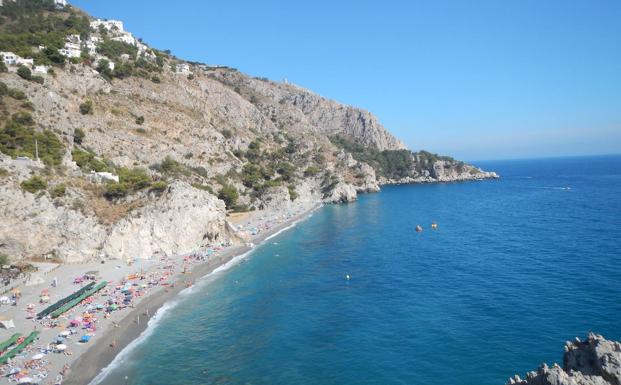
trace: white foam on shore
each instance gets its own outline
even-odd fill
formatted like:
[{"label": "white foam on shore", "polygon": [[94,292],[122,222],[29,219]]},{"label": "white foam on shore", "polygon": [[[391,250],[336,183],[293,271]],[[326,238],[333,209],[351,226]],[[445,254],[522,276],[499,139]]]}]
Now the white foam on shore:
[{"label": "white foam on shore", "polygon": [[[147,326],[138,337],[133,340],[105,367],[90,381],[89,385],[96,385],[100,383],[115,369],[123,365],[131,352],[150,336],[167,313],[181,303],[181,299],[192,293],[207,283],[212,281],[208,278],[225,271],[238,264],[245,259],[254,251],[256,246],[251,243],[248,251],[232,258],[228,261],[202,277],[193,285],[180,291],[179,293],[165,302],[148,321]],[[270,239],[296,226],[299,222],[312,217],[314,210],[323,206],[319,206],[311,210],[310,214],[291,222],[289,225],[272,234],[264,239],[261,244],[265,243]]]},{"label": "white foam on shore", "polygon": [[148,321],[147,326],[137,338],[133,340],[118,354],[115,357],[110,364],[101,370],[97,375],[88,385],[96,385],[100,383],[116,368],[123,365],[130,353],[150,336],[167,313],[181,303],[183,298],[194,292],[199,288],[210,282],[209,278],[216,274],[224,271],[237,264],[248,256],[254,249],[254,244],[250,250],[233,258],[202,277],[193,285],[182,290],[176,295],[165,302]]}]

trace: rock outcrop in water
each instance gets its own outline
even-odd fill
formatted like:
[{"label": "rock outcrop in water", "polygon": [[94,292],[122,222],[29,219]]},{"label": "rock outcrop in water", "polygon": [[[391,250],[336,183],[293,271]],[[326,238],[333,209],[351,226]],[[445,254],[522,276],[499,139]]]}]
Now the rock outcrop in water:
[{"label": "rock outcrop in water", "polygon": [[590,333],[585,341],[578,339],[566,343],[563,359],[563,367],[555,364],[551,367],[544,364],[536,371],[527,373],[526,378],[522,379],[517,375],[508,381],[506,385],[621,385],[621,342],[607,340],[601,335]]}]

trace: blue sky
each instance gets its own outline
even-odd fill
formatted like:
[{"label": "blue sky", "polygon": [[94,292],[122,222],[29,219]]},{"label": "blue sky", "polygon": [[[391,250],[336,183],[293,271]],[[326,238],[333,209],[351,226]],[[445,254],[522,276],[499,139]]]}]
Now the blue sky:
[{"label": "blue sky", "polygon": [[414,150],[424,149],[468,160],[621,153],[621,0],[521,0],[335,1],[319,0],[308,2],[266,0],[256,1],[185,1],[69,0],[75,5],[98,17],[122,19],[129,31],[159,49],[169,49],[180,58],[235,67],[254,76],[264,76],[276,80],[287,79],[329,98],[366,109],[376,114],[384,125]]}]

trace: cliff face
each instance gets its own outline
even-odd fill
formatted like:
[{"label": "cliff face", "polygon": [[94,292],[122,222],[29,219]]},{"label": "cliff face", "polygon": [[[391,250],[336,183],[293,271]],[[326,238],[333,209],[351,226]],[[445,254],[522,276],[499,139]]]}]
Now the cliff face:
[{"label": "cliff face", "polygon": [[[159,253],[180,253],[230,240],[225,227],[225,209],[239,211],[268,208],[287,209],[297,205],[354,201],[361,192],[378,192],[381,184],[474,180],[496,176],[471,166],[427,153],[412,153],[368,112],[329,100],[297,86],[247,76],[234,69],[188,63],[139,43],[132,45],[113,40],[115,35],[128,32],[89,27],[89,17],[72,8],[59,8],[50,3],[37,11],[36,6],[21,9],[25,1],[0,8],[5,20],[0,26],[0,50],[7,50],[17,44],[20,52],[30,51],[37,65],[46,65],[49,72],[30,75],[10,64],[4,73],[0,67],[0,253],[16,259],[52,256],[58,260],[75,262],[93,258],[144,257]],[[60,35],[70,41],[97,42],[96,50],[73,60],[59,56],[56,46]],[[44,49],[30,45],[39,26],[46,31],[52,25],[60,27]],[[42,162],[32,161],[38,153]]]},{"label": "cliff face", "polygon": [[585,341],[580,341],[577,337],[575,341],[566,342],[562,368],[555,363],[551,368],[544,364],[536,371],[529,372],[523,380],[517,375],[507,381],[507,385],[621,385],[621,343],[607,340],[603,336],[590,333]]}]

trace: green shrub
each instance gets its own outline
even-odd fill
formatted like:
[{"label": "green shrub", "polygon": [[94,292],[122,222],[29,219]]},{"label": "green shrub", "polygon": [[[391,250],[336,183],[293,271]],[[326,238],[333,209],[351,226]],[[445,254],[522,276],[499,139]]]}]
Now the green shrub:
[{"label": "green shrub", "polygon": [[140,116],[136,118],[135,123],[139,125],[142,125],[143,124],[145,120],[144,116]]},{"label": "green shrub", "polygon": [[19,112],[12,115],[12,120],[16,123],[21,125],[30,126],[34,125],[34,120],[31,114],[26,112]]},{"label": "green shrub", "polygon": [[9,263],[9,258],[8,256],[4,254],[0,254],[0,266],[8,265]]},{"label": "green shrub", "polygon": [[168,184],[164,181],[158,181],[151,184],[150,191],[152,191],[160,193],[166,190],[168,186]]},{"label": "green shrub", "polygon": [[24,79],[29,80],[31,80],[32,76],[32,74],[31,70],[27,67],[23,65],[20,65],[17,70],[17,74]]},{"label": "green shrub", "polygon": [[287,162],[282,162],[277,165],[277,173],[281,175],[283,180],[288,181],[292,179],[295,173],[295,168],[291,163]]},{"label": "green shrub", "polygon": [[79,105],[79,110],[82,115],[93,114],[93,102],[90,100],[88,100]]},{"label": "green shrub", "polygon": [[155,75],[151,77],[151,80],[152,82],[157,84],[161,83],[161,79],[157,76],[155,76]]},{"label": "green shrub", "polygon": [[304,176],[306,177],[310,177],[315,176],[321,172],[321,170],[319,167],[315,166],[309,166],[304,172]]},{"label": "green shrub", "polygon": [[7,169],[1,168],[0,169],[0,177],[4,177],[9,175],[9,171],[5,170]]},{"label": "green shrub", "polygon": [[27,99],[26,95],[23,91],[15,89],[9,89],[8,93],[9,94],[7,95],[16,100],[25,100]]},{"label": "green shrub", "polygon": [[134,168],[130,169],[126,168],[120,168],[117,170],[121,184],[126,184],[131,190],[136,191],[149,187],[151,184],[152,180],[145,170],[141,168]]},{"label": "green shrub", "polygon": [[[62,163],[62,159],[65,151],[63,143],[59,139],[52,131],[46,130],[42,132],[36,132],[32,126],[26,126],[17,122],[10,118],[5,124],[4,128],[0,130],[0,151],[12,157],[23,156],[27,156],[31,158],[35,158],[37,145],[40,159],[48,166],[58,166]],[[28,117],[20,116],[21,121],[28,121]]]},{"label": "green shrub", "polygon": [[138,52],[136,47],[132,45],[128,44],[124,42],[112,40],[105,40],[99,44],[97,48],[97,52],[115,61],[120,59],[121,55],[126,54],[133,58],[136,57],[137,52]]},{"label": "green shrub", "polygon": [[126,184],[113,182],[115,183],[108,183],[104,192],[105,197],[110,200],[124,197],[128,194],[129,188]]},{"label": "green shrub", "polygon": [[166,156],[164,160],[161,163],[152,165],[150,168],[159,172],[166,175],[177,175],[181,174],[181,175],[189,176],[191,174],[186,166],[176,161],[169,156]]},{"label": "green shrub", "polygon": [[44,84],[44,78],[40,76],[32,76],[31,79],[31,81],[33,81],[39,84]]},{"label": "green shrub", "polygon": [[110,68],[110,63],[107,59],[102,59],[98,61],[96,69],[103,77],[109,80],[112,78],[113,74],[111,69]]},{"label": "green shrub", "polygon": [[83,130],[79,128],[76,128],[74,131],[74,137],[73,139],[74,143],[78,144],[78,145],[82,144],[85,134]]},{"label": "green shrub", "polygon": [[81,169],[86,172],[94,171],[97,172],[112,172],[113,168],[104,160],[100,160],[96,158],[95,154],[75,148],[72,152],[72,158]]},{"label": "green shrub", "polygon": [[[147,174],[146,170],[139,168],[127,169],[129,168],[119,168],[117,170],[119,177],[119,183],[114,182],[106,184],[106,189],[104,192],[104,196],[109,200],[120,198],[126,196],[130,193],[139,191],[153,186],[152,178]],[[155,189],[162,188],[162,184],[159,184]]]},{"label": "green shrub", "polygon": [[233,132],[231,130],[227,129],[223,129],[221,132],[221,133],[226,139],[230,139],[233,135]]},{"label": "green shrub", "polygon": [[210,193],[215,195],[213,190],[210,186],[206,185],[198,184],[192,184],[193,187],[200,190],[207,191]]},{"label": "green shrub", "polygon": [[294,185],[287,185],[290,198],[291,201],[294,201],[299,195],[296,190]]},{"label": "green shrub", "polygon": [[54,186],[50,192],[51,197],[53,198],[57,198],[65,196],[66,192],[66,185],[64,184],[59,184],[55,186]]},{"label": "green shrub", "polygon": [[222,187],[218,193],[218,198],[224,201],[227,209],[231,209],[235,207],[237,203],[237,199],[239,198],[239,194],[237,190],[234,186],[226,184]]},{"label": "green shrub", "polygon": [[34,193],[41,190],[45,190],[47,188],[47,184],[45,180],[38,176],[34,176],[22,182],[20,185],[22,189],[31,193]]}]

